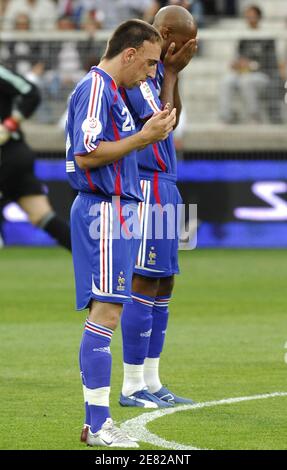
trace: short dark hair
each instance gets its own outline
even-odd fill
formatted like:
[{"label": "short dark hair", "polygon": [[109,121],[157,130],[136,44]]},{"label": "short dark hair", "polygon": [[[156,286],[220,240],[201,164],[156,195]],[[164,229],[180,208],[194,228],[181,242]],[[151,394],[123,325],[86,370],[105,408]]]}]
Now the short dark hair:
[{"label": "short dark hair", "polygon": [[141,20],[129,20],[119,25],[108,42],[108,44],[103,58],[107,59],[111,59],[115,57],[127,48],[131,47],[137,49],[142,46],[144,41],[148,41],[154,43],[158,42],[162,42],[162,38],[159,32],[151,25]]}]

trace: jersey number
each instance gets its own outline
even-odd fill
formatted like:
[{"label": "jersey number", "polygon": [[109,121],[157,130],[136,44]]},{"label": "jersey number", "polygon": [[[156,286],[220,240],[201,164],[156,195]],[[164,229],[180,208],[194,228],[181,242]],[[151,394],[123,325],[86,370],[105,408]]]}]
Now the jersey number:
[{"label": "jersey number", "polygon": [[135,125],[132,117],[129,111],[125,106],[122,110],[122,116],[125,116],[126,114],[126,118],[122,126],[122,131],[127,132],[134,130],[135,130]]}]

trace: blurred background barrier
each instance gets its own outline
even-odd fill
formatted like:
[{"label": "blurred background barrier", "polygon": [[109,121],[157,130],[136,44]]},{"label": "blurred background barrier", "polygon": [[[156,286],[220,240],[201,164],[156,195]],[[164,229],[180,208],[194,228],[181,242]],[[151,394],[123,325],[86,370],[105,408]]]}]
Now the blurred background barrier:
[{"label": "blurred background barrier", "polygon": [[[198,207],[198,246],[287,247],[287,98],[287,0],[259,0],[252,2],[242,0],[231,2],[203,0],[183,3],[191,9],[199,22],[199,52],[181,76],[183,111],[179,127],[176,131],[176,140],[179,162],[179,186],[186,203],[196,203]],[[102,6],[95,10],[83,10],[80,17],[75,11],[68,15],[65,9],[70,2],[52,2],[57,8],[55,15],[41,27],[21,9],[7,19],[8,6],[1,17],[0,44],[1,63],[24,75],[39,86],[42,96],[42,103],[33,118],[23,125],[28,141],[38,154],[36,169],[38,175],[46,184],[52,201],[57,211],[68,219],[70,206],[75,195],[67,183],[64,170],[65,149],[64,130],[67,101],[76,83],[100,59],[111,31],[103,28],[113,28],[119,21],[131,16],[140,16],[150,20],[161,2],[147,0],[142,2],[117,0],[111,3],[115,7],[110,11],[110,1],[104,2],[90,2]],[[2,201],[5,220],[3,230],[6,244],[48,244],[53,243],[41,231],[31,227],[17,208]],[[1,5],[15,3],[19,0],[2,1]],[[89,2],[71,2],[78,5],[87,6]]]},{"label": "blurred background barrier", "polygon": [[[181,86],[184,108],[183,130],[186,135],[210,125],[212,130],[229,131],[215,126],[221,124],[282,124],[287,122],[287,113],[284,101],[287,90],[284,86],[287,79],[287,22],[278,20],[267,27],[252,31],[246,28],[241,20],[231,20],[225,19],[210,27],[199,32],[199,52],[182,73]],[[104,51],[109,32],[99,31],[90,34],[83,31],[62,31],[45,32],[17,31],[0,33],[0,45],[1,63],[24,75],[39,86],[42,94],[42,104],[34,118],[34,123],[63,125],[67,100],[76,83],[90,67],[98,62]],[[243,59],[238,63],[241,54],[249,54],[252,59]]]},{"label": "blurred background barrier", "polygon": [[[185,222],[186,232],[193,230],[197,223],[197,247],[225,247],[282,248],[287,246],[287,162],[286,153],[235,153],[213,154],[204,152],[200,154],[187,154],[191,159],[179,162],[178,172],[179,180],[179,188],[186,204],[197,204],[198,221],[188,220],[188,210],[186,207],[186,218]],[[51,201],[57,212],[68,220],[70,208],[75,194],[67,182],[63,155],[59,154],[46,155],[37,161],[35,169],[37,176],[45,183]],[[5,241],[9,245],[50,245],[55,243],[43,231],[32,226],[15,203],[3,205],[4,222],[2,228]],[[192,233],[191,242],[187,244],[182,244],[181,248],[185,249],[192,246]]]}]

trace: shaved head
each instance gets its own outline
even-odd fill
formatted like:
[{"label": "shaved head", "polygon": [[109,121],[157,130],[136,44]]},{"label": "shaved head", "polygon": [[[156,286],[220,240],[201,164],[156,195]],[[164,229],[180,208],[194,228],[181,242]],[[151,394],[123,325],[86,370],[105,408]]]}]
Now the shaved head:
[{"label": "shaved head", "polygon": [[188,10],[180,6],[173,5],[161,8],[155,16],[153,25],[159,30],[160,30],[164,27],[169,29],[171,32],[178,33],[180,32],[184,34],[190,35],[190,39],[195,38],[197,33],[197,26],[192,16]]},{"label": "shaved head", "polygon": [[161,8],[155,16],[153,25],[160,33],[163,39],[162,57],[164,57],[171,43],[175,42],[175,53],[187,42],[192,39],[195,39],[197,35],[197,26],[195,21],[189,11],[183,7],[175,5],[165,7]]}]

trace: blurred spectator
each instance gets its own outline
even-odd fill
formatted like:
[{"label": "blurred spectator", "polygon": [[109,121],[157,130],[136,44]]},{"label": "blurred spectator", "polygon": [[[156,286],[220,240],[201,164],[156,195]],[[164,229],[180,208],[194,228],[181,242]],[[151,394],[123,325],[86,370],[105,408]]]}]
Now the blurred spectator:
[{"label": "blurred spectator", "polygon": [[58,16],[68,16],[72,18],[77,28],[79,29],[83,27],[87,21],[92,21],[97,27],[101,27],[103,19],[102,13],[99,9],[97,0],[58,0]]},{"label": "blurred spectator", "polygon": [[[92,67],[98,65],[100,61],[101,55],[102,54],[97,55],[95,52],[95,48],[94,51],[90,50],[90,55],[87,56],[85,61],[84,64],[84,70],[86,73],[89,72]],[[66,125],[67,115],[67,106],[65,110],[63,113],[60,117],[57,122],[57,125],[60,129],[64,130]],[[70,97],[69,95],[67,102],[69,102]]]},{"label": "blurred spectator", "polygon": [[239,9],[238,0],[224,0],[223,7],[223,14],[227,16],[234,16],[238,15]]},{"label": "blurred spectator", "polygon": [[[44,84],[43,78],[44,76],[45,66],[42,55],[42,44],[36,41],[31,41],[22,39],[12,41],[8,41],[3,44],[1,50],[1,57],[4,64],[15,73],[19,74],[23,76],[32,83],[37,86],[40,94],[43,94]],[[30,31],[30,19],[26,14],[20,13],[15,17],[15,21],[13,27],[14,31]],[[41,101],[35,114],[36,116],[41,115],[42,111],[46,113],[45,104]]]},{"label": "blurred spectator", "polygon": [[[43,55],[47,70],[44,76],[44,90],[43,103],[52,110],[41,116],[40,120],[43,122],[50,122],[54,121],[54,114],[53,110],[57,109],[57,114],[62,113],[66,107],[66,102],[75,85],[81,78],[84,74],[87,62],[91,56],[102,54],[102,43],[97,43],[94,33],[97,27],[93,19],[89,17],[88,22],[83,24],[83,29],[88,32],[86,40],[76,40],[73,35],[63,36],[63,40],[51,40],[43,44]],[[57,19],[57,30],[64,32],[72,32],[76,30],[76,25],[72,17],[65,15]]]},{"label": "blurred spectator", "polygon": [[205,15],[210,16],[219,16],[234,16],[238,14],[238,0],[202,0],[203,7]]},{"label": "blurred spectator", "polygon": [[[5,63],[15,72],[26,77],[27,79],[27,74],[33,72],[34,68],[38,76],[43,67],[43,63],[41,59],[41,44],[35,41],[20,40],[11,41],[5,42],[5,50],[2,49],[2,53],[1,56]],[[21,13],[15,17],[13,28],[16,31],[30,31],[30,21],[28,15]]]},{"label": "blurred spectator", "polygon": [[[11,69],[14,72],[24,76],[25,78],[36,86],[42,98],[34,116],[39,122],[49,122],[49,117],[51,114],[48,103],[43,99],[45,96],[45,69],[46,65],[43,52],[43,42],[31,41],[23,39],[17,39],[17,40],[5,42],[5,51],[1,50],[1,56],[7,67]],[[21,13],[15,18],[14,31],[30,31],[30,18],[25,14]]]},{"label": "blurred spectator", "polygon": [[3,27],[3,18],[7,8],[9,1],[10,0],[0,0],[0,31]]},{"label": "blurred spectator", "polygon": [[91,20],[96,24],[97,28],[112,29],[121,22],[131,18],[143,18],[147,9],[151,6],[153,0],[59,0],[58,10],[60,15],[67,15],[71,16],[75,22],[77,27],[81,28],[85,27],[85,23]]},{"label": "blurred spectator", "polygon": [[93,8],[86,9],[86,17],[88,12],[89,16],[94,15],[94,19],[101,24],[102,29],[112,29],[122,22],[130,18],[145,18],[147,10],[151,7],[153,0],[90,0],[90,3]]},{"label": "blurred spectator", "polygon": [[82,0],[58,0],[58,13],[57,11],[58,17],[60,17],[67,16],[72,18],[77,27],[79,27],[81,22],[81,18],[85,7],[84,3],[86,3]]},{"label": "blurred spectator", "polygon": [[189,10],[192,14],[198,26],[203,26],[204,21],[204,17],[203,12],[204,14],[203,4],[204,0],[152,0],[150,7],[146,11],[144,15],[144,19],[152,24],[154,17],[159,10],[161,8],[168,5],[178,5],[183,7]]},{"label": "blurred spectator", "polygon": [[[235,123],[238,119],[234,110],[233,105],[235,91],[239,92],[243,101],[247,119],[248,121],[258,123],[264,121],[264,111],[262,107],[262,98],[264,98],[269,118],[274,123],[281,122],[282,84],[279,74],[279,69],[276,57],[275,43],[273,39],[245,39],[239,41],[237,57],[231,66],[232,71],[225,76],[221,84],[219,100],[220,116],[225,123]],[[245,11],[245,18],[249,29],[255,31],[260,29],[260,22],[262,18],[262,11],[256,6],[250,6]]]},{"label": "blurred spectator", "polygon": [[[285,55],[285,60],[282,61],[280,65],[280,74],[282,81],[283,79],[284,87],[284,101],[285,105],[284,110],[284,114],[287,120],[287,107],[286,109],[287,101],[287,48],[286,46]],[[287,26],[287,22],[286,20],[286,24]]]},{"label": "blurred spectator", "polygon": [[[83,67],[77,41],[63,37],[63,40],[52,40],[44,44],[43,45],[43,54],[48,71],[45,75],[46,88],[53,99],[66,102],[67,97],[73,88],[75,83],[78,82],[83,74]],[[57,19],[57,30],[62,32],[73,31],[76,29],[76,25],[72,17],[65,15]]]},{"label": "blurred spectator", "polygon": [[183,106],[182,108],[179,121],[177,126],[175,130],[174,131],[174,142],[177,153],[177,159],[183,159],[184,145],[184,136],[187,126],[188,122],[185,108]]},{"label": "blurred spectator", "polygon": [[[285,81],[283,82],[287,81],[287,44],[286,42],[285,48],[284,57],[280,64],[280,72],[281,78]],[[287,17],[285,20],[285,29],[287,32]],[[285,83],[285,87],[286,89],[286,85]]]},{"label": "blurred spectator", "polygon": [[120,3],[122,10],[123,8],[123,14],[127,14],[127,18],[143,18],[144,15],[148,8],[150,8],[151,4],[152,4],[152,0],[119,0],[119,5]]},{"label": "blurred spectator", "polygon": [[150,5],[146,10],[143,17],[144,20],[150,23],[153,23],[153,20],[156,14],[159,10],[161,8],[168,5],[168,0],[152,0],[151,4]]},{"label": "blurred spectator", "polygon": [[280,73],[282,80],[286,81],[287,79],[287,50],[286,52],[286,61],[282,61],[282,63],[280,65]]},{"label": "blurred spectator", "polygon": [[23,14],[27,15],[30,21],[30,25],[32,30],[48,30],[53,29],[55,25],[56,13],[56,4],[51,0],[10,0],[5,11],[3,18],[3,30],[12,30],[15,23],[16,18],[19,14]]}]

